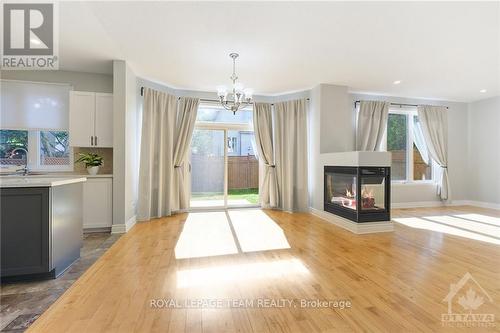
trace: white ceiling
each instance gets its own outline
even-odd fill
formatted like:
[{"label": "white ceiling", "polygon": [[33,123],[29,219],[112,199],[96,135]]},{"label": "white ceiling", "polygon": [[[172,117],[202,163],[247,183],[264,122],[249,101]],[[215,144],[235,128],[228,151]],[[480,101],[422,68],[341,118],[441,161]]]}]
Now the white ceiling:
[{"label": "white ceiling", "polygon": [[[60,69],[92,72],[111,73],[111,59],[126,59],[138,76],[164,83],[176,88],[214,91],[217,85],[230,83],[231,63],[228,55],[232,50],[241,53],[237,68],[241,82],[255,89],[257,94],[273,94],[308,89],[319,83],[347,85],[353,91],[464,101],[470,101],[500,94],[500,2],[387,2],[383,3],[299,2],[227,2],[223,3],[193,2],[66,2],[60,4]],[[400,85],[393,85],[394,80],[402,80]],[[487,89],[487,93],[480,93],[480,89]]]}]

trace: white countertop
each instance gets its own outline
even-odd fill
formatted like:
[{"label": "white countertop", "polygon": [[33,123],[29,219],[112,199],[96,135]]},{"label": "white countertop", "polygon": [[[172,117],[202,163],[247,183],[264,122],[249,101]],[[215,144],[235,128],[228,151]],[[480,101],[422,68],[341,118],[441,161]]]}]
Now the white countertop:
[{"label": "white countertop", "polygon": [[85,177],[81,177],[77,176],[73,177],[54,177],[50,178],[44,177],[26,177],[9,176],[5,177],[0,177],[0,187],[3,188],[29,187],[52,187],[70,184],[84,182],[88,179]]}]

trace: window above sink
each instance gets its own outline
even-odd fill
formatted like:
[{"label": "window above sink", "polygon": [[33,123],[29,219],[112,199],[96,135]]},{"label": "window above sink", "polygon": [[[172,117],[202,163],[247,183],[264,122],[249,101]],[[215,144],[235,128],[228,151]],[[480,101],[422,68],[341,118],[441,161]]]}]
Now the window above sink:
[{"label": "window above sink", "polygon": [[[2,172],[12,172],[24,166],[26,162],[26,157],[28,160],[28,169],[38,171],[73,171],[73,160],[72,151],[69,145],[69,133],[66,131],[56,131],[46,130],[42,131],[34,130],[14,130],[2,129],[0,132],[0,166]],[[22,148],[28,150],[28,157],[22,149],[14,151],[17,148]]]}]

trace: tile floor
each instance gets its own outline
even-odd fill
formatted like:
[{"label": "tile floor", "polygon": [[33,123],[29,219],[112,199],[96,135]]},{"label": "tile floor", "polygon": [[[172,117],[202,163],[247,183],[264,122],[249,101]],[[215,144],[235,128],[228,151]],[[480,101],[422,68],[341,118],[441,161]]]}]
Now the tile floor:
[{"label": "tile floor", "polygon": [[120,236],[119,234],[99,233],[84,234],[83,248],[81,250],[81,258],[70,267],[70,269],[57,279],[40,281],[2,283],[0,287],[0,332],[23,332],[53,303],[108,249],[113,245]]}]

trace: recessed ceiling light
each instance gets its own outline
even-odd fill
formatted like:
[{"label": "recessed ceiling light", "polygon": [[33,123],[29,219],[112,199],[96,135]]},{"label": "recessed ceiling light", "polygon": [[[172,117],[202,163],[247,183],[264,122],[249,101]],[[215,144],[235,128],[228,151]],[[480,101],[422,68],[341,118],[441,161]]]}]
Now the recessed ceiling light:
[{"label": "recessed ceiling light", "polygon": [[401,81],[399,80],[397,80],[392,83],[396,85],[397,85],[401,83]]},{"label": "recessed ceiling light", "polygon": [[488,91],[486,89],[482,89],[481,91],[480,89],[480,93],[485,93]]},{"label": "recessed ceiling light", "polygon": [[40,45],[42,43],[37,39],[32,38],[31,40],[30,38],[30,42],[36,45]]}]

